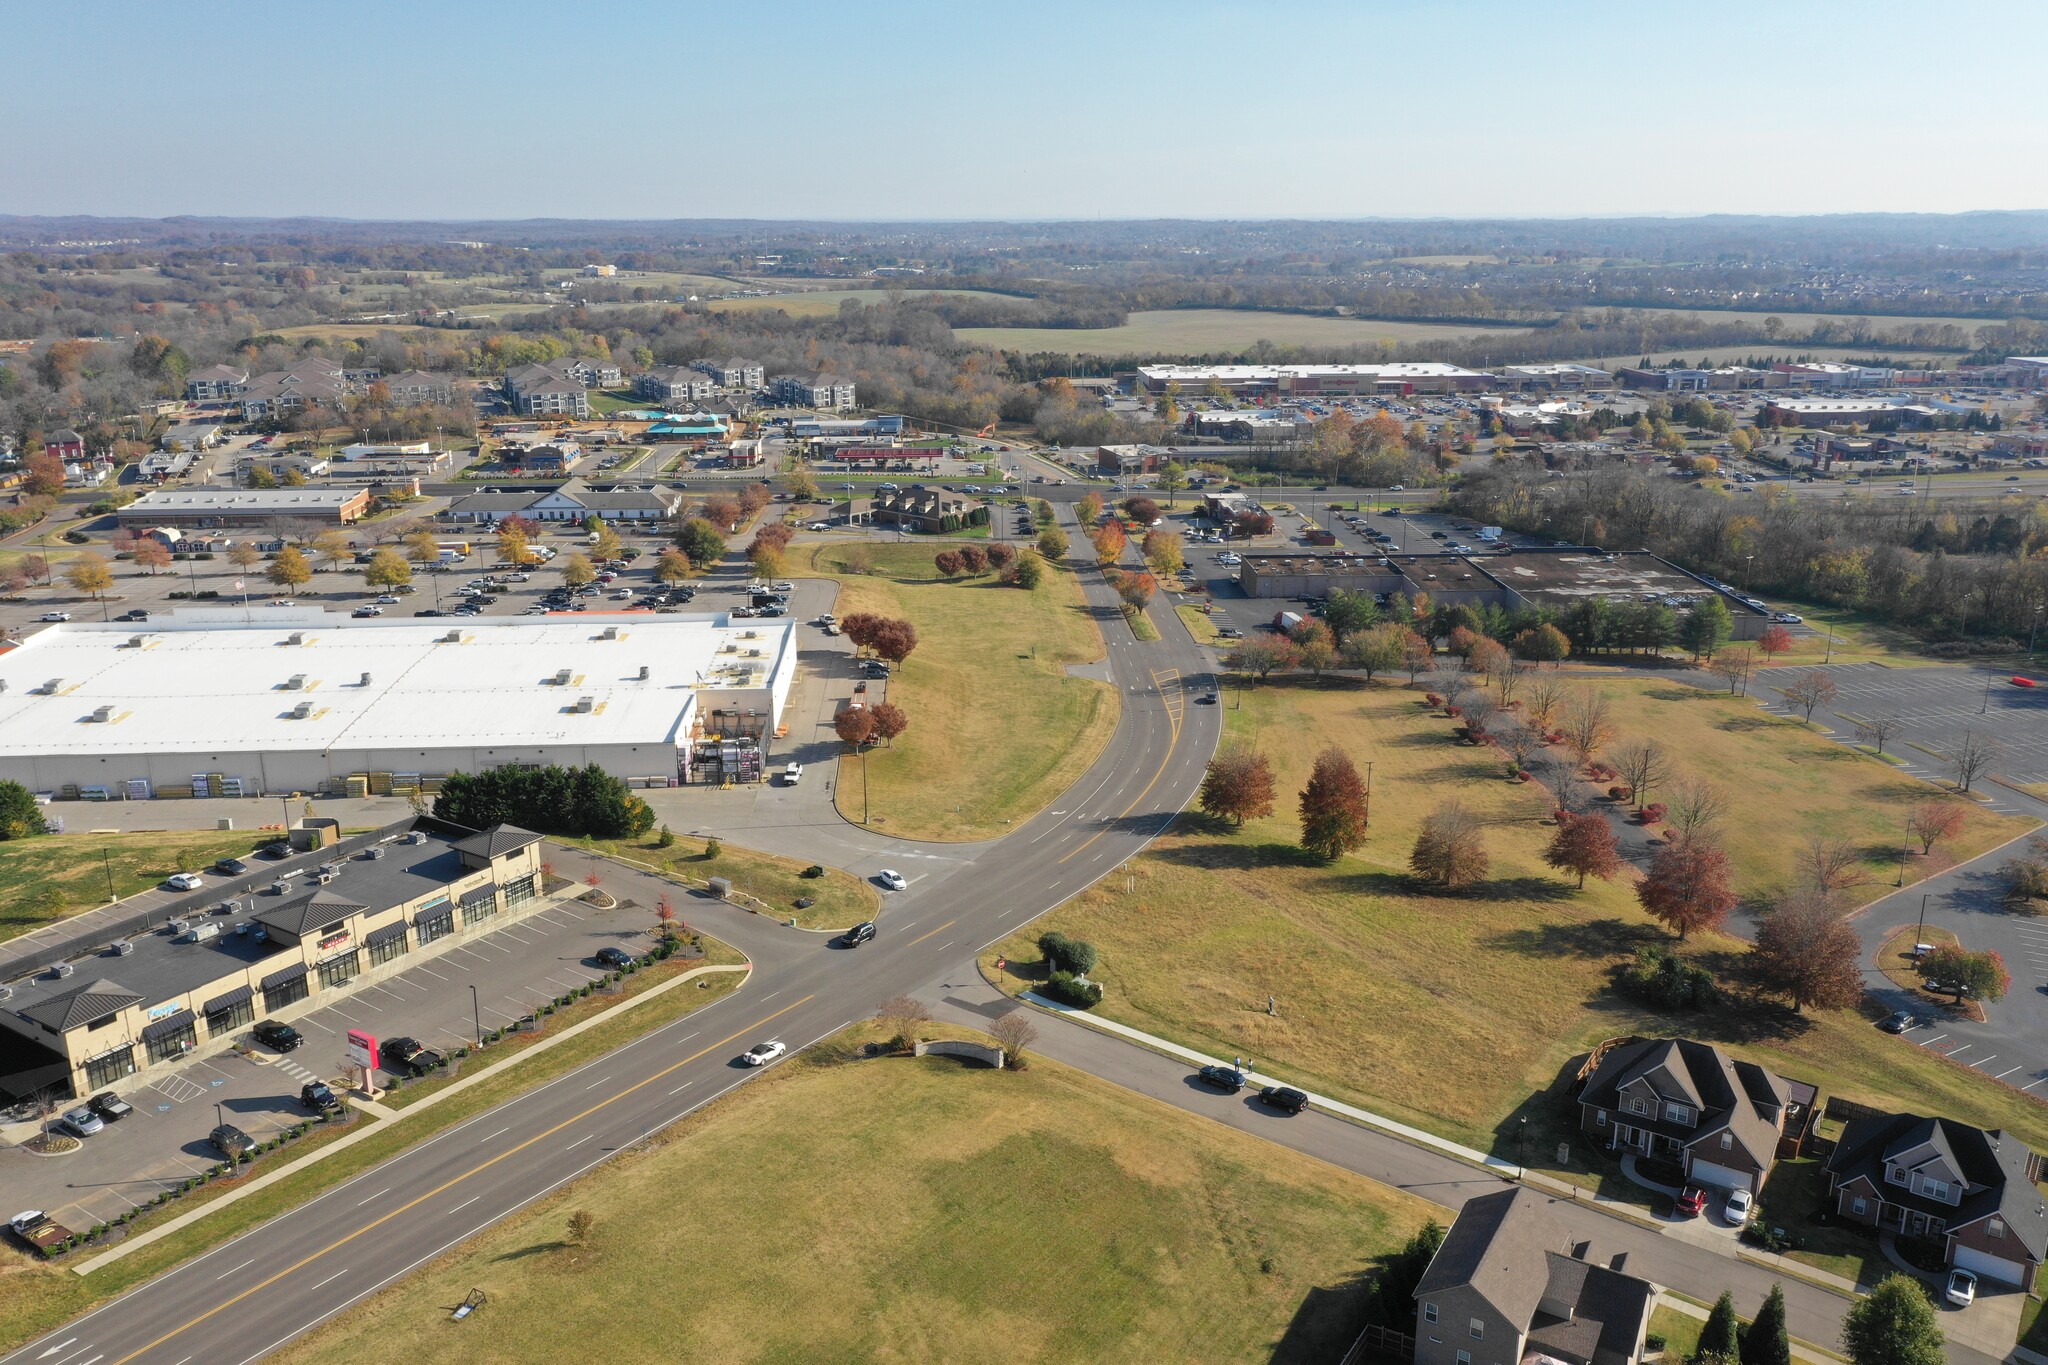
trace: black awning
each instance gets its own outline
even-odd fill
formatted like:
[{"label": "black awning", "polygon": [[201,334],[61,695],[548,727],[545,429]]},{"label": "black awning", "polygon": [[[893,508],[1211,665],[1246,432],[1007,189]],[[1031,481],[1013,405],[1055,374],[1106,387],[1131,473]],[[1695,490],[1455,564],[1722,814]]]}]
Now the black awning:
[{"label": "black awning", "polygon": [[495,902],[499,889],[496,884],[489,884],[463,893],[460,902],[461,906],[466,909],[475,905],[488,902]]},{"label": "black awning", "polygon": [[210,1015],[227,1009],[252,999],[254,994],[254,988],[244,985],[205,1002],[204,1012]]},{"label": "black awning", "polygon": [[307,975],[309,971],[308,964],[300,963],[263,978],[261,982],[261,988],[267,991],[286,985]]},{"label": "black awning", "polygon": [[402,939],[408,931],[408,925],[402,920],[398,922],[372,930],[366,935],[364,941],[367,946],[375,947],[394,940]]},{"label": "black awning", "polygon": [[180,1010],[175,1014],[145,1026],[141,1035],[145,1041],[151,1041],[186,1031],[193,1031],[196,1026],[195,1016],[188,1010]]},{"label": "black awning", "polygon": [[439,905],[417,913],[413,918],[413,924],[425,924],[440,919],[451,918],[454,912],[454,906],[446,901]]}]

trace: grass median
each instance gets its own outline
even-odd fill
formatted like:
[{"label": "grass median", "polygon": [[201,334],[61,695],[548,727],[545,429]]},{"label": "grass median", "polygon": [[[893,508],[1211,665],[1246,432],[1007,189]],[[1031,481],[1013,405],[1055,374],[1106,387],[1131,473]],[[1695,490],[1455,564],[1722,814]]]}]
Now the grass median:
[{"label": "grass median", "polygon": [[[714,973],[700,979],[708,984],[702,990],[687,984],[498,1075],[492,1076],[404,1121],[388,1123],[353,1145],[87,1276],[74,1273],[67,1262],[43,1263],[16,1256],[0,1257],[0,1350],[10,1349],[341,1184],[384,1161],[489,1108],[535,1088],[641,1036],[727,996],[745,979],[742,973]],[[706,942],[728,961],[744,960],[728,946]],[[167,1218],[199,1205],[181,1201],[167,1206]],[[267,1168],[258,1162],[249,1171],[259,1177]],[[678,970],[705,964],[692,961]]]},{"label": "grass median", "polygon": [[[359,1359],[401,1335],[448,1363],[573,1358],[600,1340],[607,1355],[621,1360],[1336,1360],[1356,1330],[1354,1286],[1375,1261],[1439,1211],[1421,1200],[1044,1060],[1003,1072],[938,1057],[853,1059],[859,1029],[806,1054],[380,1294],[279,1356],[289,1363]],[[489,1306],[458,1327],[445,1313],[473,1287],[489,1295]],[[586,1213],[589,1233],[579,1241],[569,1220]],[[764,1311],[764,1304],[802,1304],[802,1312]]]},{"label": "grass median", "polygon": [[[778,919],[794,919],[804,928],[844,928],[874,917],[880,906],[879,894],[869,883],[838,868],[823,868],[819,876],[805,877],[809,864],[724,843],[715,858],[705,856],[711,841],[679,836],[669,848],[660,848],[658,835],[638,840],[586,841],[586,847],[650,866],[699,885],[713,877],[729,878],[736,889],[761,900]],[[693,909],[688,898],[674,900],[678,916],[687,921]],[[799,908],[796,901],[809,898],[813,904]]]},{"label": "grass median", "polygon": [[793,556],[794,572],[839,578],[838,616],[869,612],[913,621],[921,644],[887,686],[887,699],[907,711],[911,728],[888,746],[872,749],[859,761],[842,761],[836,791],[841,813],[899,837],[933,840],[975,840],[998,836],[1060,796],[1097,757],[1117,724],[1118,694],[1104,682],[1068,676],[1065,665],[1103,658],[1103,636],[1072,572],[1054,567],[1034,592],[1001,586],[992,578],[949,582],[938,576],[930,546],[854,544],[804,545]]},{"label": "grass median", "polygon": [[[1878,1030],[1859,1012],[1794,1012],[1750,995],[1743,943],[1703,932],[1681,946],[1638,907],[1629,876],[1579,889],[1541,860],[1552,833],[1546,792],[1505,780],[1499,752],[1467,747],[1404,686],[1303,685],[1245,689],[1241,708],[1226,708],[1226,742],[1257,745],[1275,766],[1278,812],[1236,831],[1190,814],[1118,876],[1086,892],[986,955],[983,970],[1013,990],[1038,978],[1036,934],[1053,929],[1097,945],[1107,996],[1098,1013],[1216,1056],[1249,1055],[1263,1070],[1475,1147],[1595,1186],[1613,1173],[1589,1157],[1562,1101],[1568,1063],[1601,1039],[1634,1033],[1701,1037],[1846,1098],[1919,1112],[1939,1112],[2048,1143],[2048,1110],[2030,1097]],[[1328,743],[1373,769],[1372,826],[1366,846],[1328,865],[1302,855],[1293,805],[1317,750]],[[1463,895],[1433,890],[1412,878],[1406,864],[1422,817],[1452,796],[1479,818],[1491,864],[1483,881]],[[1731,992],[1732,1004],[1706,1013],[1656,1013],[1619,992],[1615,975],[1645,945],[1671,946],[1714,973]],[[1845,784],[1821,809],[1844,813],[1871,782],[1898,778],[1854,757],[1812,764]],[[1769,803],[1740,801],[1730,820],[1778,829],[1800,817]],[[1761,751],[1780,741],[1819,742],[1776,727],[1741,731],[1755,763],[1780,761]],[[1559,1142],[1571,1146],[1567,1161],[1551,1167]]]}]

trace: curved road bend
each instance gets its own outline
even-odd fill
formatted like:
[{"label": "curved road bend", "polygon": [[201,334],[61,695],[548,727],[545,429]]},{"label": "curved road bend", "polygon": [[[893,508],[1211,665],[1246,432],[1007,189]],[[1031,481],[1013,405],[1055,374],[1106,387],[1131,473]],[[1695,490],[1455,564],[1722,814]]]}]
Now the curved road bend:
[{"label": "curved road bend", "polygon": [[[1085,595],[1101,615],[1112,679],[1123,693],[1122,715],[1106,750],[1066,797],[967,864],[944,864],[892,907],[887,936],[852,952],[729,908],[706,903],[690,912],[703,928],[750,954],[756,968],[741,991],[388,1160],[307,1204],[165,1274],[5,1357],[39,1365],[186,1365],[253,1361],[438,1254],[758,1074],[734,1061],[748,1045],[776,1037],[798,1049],[870,1015],[878,1001],[945,978],[981,948],[1093,883],[1143,847],[1193,795],[1221,729],[1220,708],[1193,702],[1210,689],[1207,657],[1161,604],[1162,640],[1139,644],[1116,614],[1116,598],[1093,567],[1084,573]],[[650,904],[665,886],[610,863],[607,887]]]}]

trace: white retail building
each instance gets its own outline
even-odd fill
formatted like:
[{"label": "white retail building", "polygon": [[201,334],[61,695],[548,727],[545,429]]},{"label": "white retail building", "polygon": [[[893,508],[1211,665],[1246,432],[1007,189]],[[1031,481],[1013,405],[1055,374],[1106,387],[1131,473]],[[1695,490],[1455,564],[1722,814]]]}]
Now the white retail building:
[{"label": "white retail building", "polygon": [[93,799],[403,790],[451,773],[518,764],[596,765],[639,785],[760,779],[768,739],[779,727],[798,660],[793,623],[702,614],[598,613],[527,618],[356,619],[314,607],[181,609],[145,623],[65,623],[41,630],[0,658],[0,777],[61,797]]}]

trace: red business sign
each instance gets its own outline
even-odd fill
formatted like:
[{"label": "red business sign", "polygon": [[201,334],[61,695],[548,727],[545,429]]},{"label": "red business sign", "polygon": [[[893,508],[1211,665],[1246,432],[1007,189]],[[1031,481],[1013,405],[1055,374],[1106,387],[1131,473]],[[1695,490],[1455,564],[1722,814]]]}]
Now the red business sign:
[{"label": "red business sign", "polygon": [[378,1041],[375,1036],[356,1030],[350,1030],[347,1035],[347,1052],[351,1064],[374,1070],[378,1067]]}]

